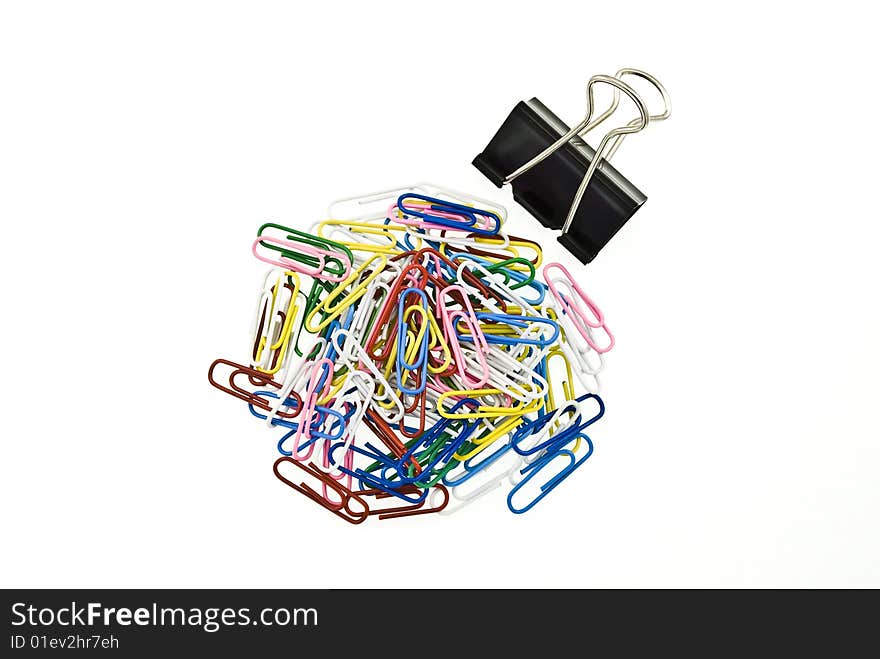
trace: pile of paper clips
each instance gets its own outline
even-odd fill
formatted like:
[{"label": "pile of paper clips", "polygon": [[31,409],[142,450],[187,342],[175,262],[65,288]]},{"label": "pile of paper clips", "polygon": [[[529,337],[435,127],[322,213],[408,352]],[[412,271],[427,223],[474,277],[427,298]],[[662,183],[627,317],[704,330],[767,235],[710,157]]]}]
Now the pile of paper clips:
[{"label": "pile of paper clips", "polygon": [[256,258],[274,267],[266,274],[254,317],[250,365],[219,359],[210,366],[209,381],[217,388],[245,402],[254,416],[281,433],[274,473],[282,482],[348,522],[358,524],[375,515],[382,519],[457,510],[509,481],[508,506],[513,513],[526,513],[589,458],[594,447],[585,430],[604,415],[604,405],[597,393],[604,354],[615,344],[601,312],[561,263],[543,264],[539,244],[503,233],[506,210],[497,204],[434,186],[424,184],[333,203],[327,220],[316,223],[308,233],[273,223],[261,225],[251,248]]}]

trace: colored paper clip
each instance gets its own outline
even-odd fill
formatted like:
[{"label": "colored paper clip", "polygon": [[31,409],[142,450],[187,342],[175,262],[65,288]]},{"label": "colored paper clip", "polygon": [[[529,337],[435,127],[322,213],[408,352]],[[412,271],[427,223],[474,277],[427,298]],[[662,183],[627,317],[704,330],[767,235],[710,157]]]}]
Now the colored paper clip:
[{"label": "colored paper clip", "polygon": [[260,370],[273,375],[281,371],[289,356],[287,352],[291,336],[291,330],[297,315],[297,300],[300,284],[299,278],[294,272],[277,269],[272,269],[265,275],[263,287],[252,326],[252,365]]},{"label": "colored paper clip", "polygon": [[[307,452],[300,454],[298,450],[303,440],[311,440],[311,423],[307,423],[306,419],[310,420],[314,418],[318,398],[322,390],[326,391],[329,384],[327,375],[333,372],[333,362],[325,358],[309,363],[307,385],[303,397],[302,422],[298,424],[293,437],[294,449],[290,452],[293,458],[299,460],[309,460],[316,444],[312,443],[308,446]],[[341,424],[344,428],[344,421],[339,413],[326,408],[325,415],[337,414]],[[334,439],[337,437],[321,437],[325,439]]]},{"label": "colored paper clip", "polygon": [[[544,267],[543,272],[549,289],[559,305],[562,312],[571,320],[574,327],[592,349],[601,354],[610,351],[614,346],[614,338],[605,323],[604,316],[599,308],[583,290],[564,266],[558,263],[550,263]],[[608,338],[607,345],[601,347],[596,344],[593,338],[593,330],[602,329]],[[549,274],[555,269],[559,270],[563,276],[554,277]],[[569,295],[565,295],[558,288],[564,287]]]},{"label": "colored paper clip", "polygon": [[[441,317],[442,325],[453,355],[453,359],[457,367],[458,373],[464,385],[471,388],[478,388],[484,385],[488,379],[488,365],[485,358],[485,354],[489,349],[465,289],[457,285],[448,286],[438,293],[436,303]],[[461,322],[465,324],[471,337],[471,341],[474,345],[480,370],[479,377],[472,377],[466,366],[460,343],[457,339],[449,340],[457,336],[454,327],[454,322]],[[445,303],[445,299],[454,292],[459,293],[462,310],[451,310]]]},{"label": "colored paper clip", "polygon": [[[304,495],[339,517],[352,524],[358,524],[366,521],[369,515],[369,508],[365,501],[357,494],[348,489],[318,469],[313,465],[300,462],[288,457],[284,456],[277,459],[273,465],[273,472],[278,479],[296,491]],[[338,495],[341,502],[337,504],[326,499],[304,482],[296,484],[281,472],[281,465],[294,465],[307,474],[318,480],[322,485]],[[352,510],[352,503],[356,504],[356,510]]]},{"label": "colored paper clip", "polygon": [[[507,498],[507,504],[510,511],[516,514],[522,514],[530,510],[587,460],[593,454],[593,443],[587,435],[579,434],[575,439],[582,440],[586,443],[587,449],[579,459],[572,450],[564,449],[549,453],[537,461],[528,465],[518,472],[526,476],[513,486]],[[569,462],[539,486],[539,492],[523,506],[519,507],[514,504],[514,498],[530,481],[556,461],[566,458]]]},{"label": "colored paper clip", "polygon": [[[257,237],[252,244],[252,252],[255,257],[271,265],[332,282],[341,282],[349,276],[353,260],[352,254],[345,246],[326,239],[321,239],[306,233],[274,223],[266,223],[259,228]],[[277,252],[281,255],[273,258],[258,251],[258,247]],[[267,229],[282,231],[285,237],[266,234]]]},{"label": "colored paper clip", "polygon": [[[522,456],[530,456],[545,450],[552,450],[554,446],[558,446],[567,443],[571,437],[580,433],[604,416],[605,408],[604,402],[597,394],[587,393],[572,401],[567,401],[555,410],[548,412],[534,420],[523,423],[512,435],[511,444],[514,450]],[[583,406],[590,399],[597,403],[598,411],[592,416],[583,421]]]},{"label": "colored paper clip", "polygon": [[[428,331],[430,312],[427,296],[422,289],[408,288],[403,291],[398,304],[397,352],[395,363],[396,367],[397,385],[401,392],[412,395],[417,395],[425,391],[427,383],[427,371],[426,367],[429,342],[429,335]],[[417,334],[413,335],[407,330],[407,323],[415,314],[420,318]],[[404,371],[417,377],[418,381],[415,387],[407,387],[405,383]],[[421,302],[420,306],[406,306],[409,295],[415,295],[420,298]],[[408,339],[412,339],[412,350],[407,350]]]},{"label": "colored paper clip", "polygon": [[548,383],[548,387],[545,399],[545,410],[555,410],[557,407],[550,366],[551,361],[554,357],[558,360],[562,359],[565,369],[565,379],[561,382],[562,390],[563,400],[570,400],[575,398],[573,383],[574,377],[571,364],[563,351],[556,347],[548,353],[544,359],[544,377]]},{"label": "colored paper clip", "polygon": [[[533,316],[479,312],[475,315],[480,322],[487,321],[504,324],[516,328],[525,329],[534,324],[544,325],[550,332],[549,337],[543,329],[539,328],[535,338],[531,338],[525,333],[517,334],[515,338],[483,332],[487,343],[505,345],[516,345],[520,344],[533,345],[541,347],[549,347],[555,342],[559,334],[559,327],[557,323],[549,319],[538,316]],[[457,333],[458,340],[470,340],[471,337]]]},{"label": "colored paper clip", "polygon": [[[309,312],[305,319],[305,329],[312,333],[320,332],[343,313],[362,296],[366,293],[370,285],[381,273],[387,263],[386,256],[379,254],[370,257],[353,271],[348,277],[332,290],[328,294],[324,299]],[[317,314],[322,314],[322,319],[318,324],[314,324],[314,319]]]},{"label": "colored paper clip", "polygon": [[[308,436],[313,438],[294,448],[298,449],[306,448],[312,444],[315,439],[324,439],[335,440],[341,438],[345,428],[345,417],[336,411],[317,404],[312,411],[312,415],[306,423],[309,428]],[[298,433],[303,417],[293,421],[279,416],[274,418],[271,425],[288,429],[292,432],[286,433],[279,442],[279,452],[285,455],[293,455],[292,451],[285,450],[280,446],[288,439]],[[255,403],[249,403],[248,407],[251,414],[261,420],[266,420],[268,416],[257,412]],[[270,391],[257,391],[254,395],[274,399],[278,399],[278,394]],[[290,404],[293,399],[287,398],[286,405]],[[332,424],[329,428],[323,430],[328,422]]]},{"label": "colored paper clip", "polygon": [[[442,511],[449,503],[449,491],[443,485],[439,485],[433,490],[440,493],[443,499],[439,504],[432,502],[426,507],[427,498],[423,499],[418,503],[406,505],[382,508],[372,506],[368,515],[377,515],[380,520],[390,519],[435,513]],[[381,489],[374,488],[359,491],[358,496],[362,499],[366,500],[371,497],[377,500],[393,500],[392,495]],[[420,491],[416,486],[410,485],[401,486],[401,491],[407,494],[415,494]]]},{"label": "colored paper clip", "polygon": [[[428,493],[427,489],[421,490],[417,488],[418,496],[411,496],[408,489],[404,490],[400,489],[402,485],[408,485],[412,484],[402,482],[396,483],[382,476],[375,475],[361,468],[351,468],[344,466],[339,456],[335,456],[337,450],[342,447],[342,444],[336,444],[330,450],[331,462],[340,466],[339,470],[351,476],[358,481],[361,490],[379,489],[386,493],[399,498],[411,504],[418,504],[424,501]],[[345,451],[382,462],[386,472],[394,473],[396,469],[396,463],[380,453],[371,444],[366,444],[363,448],[356,445],[349,445]]]},{"label": "colored paper clip", "polygon": [[343,245],[353,252],[376,253],[390,255],[398,252],[397,246],[400,238],[396,233],[403,234],[408,228],[404,226],[385,223],[330,219],[316,223],[315,232],[318,237],[330,239],[339,244]]},{"label": "colored paper clip", "polygon": [[[214,361],[209,368],[208,379],[212,386],[251,405],[272,413],[272,407],[254,391],[249,391],[235,384],[234,380],[237,375],[244,375],[248,377],[250,383],[256,387],[262,387],[269,386],[278,389],[283,388],[269,376],[255,369],[222,358]],[[276,412],[279,417],[290,419],[298,415],[302,406],[302,399],[293,391],[292,393],[285,397],[285,409]],[[229,387],[223,385],[215,379],[214,374],[217,366],[221,365],[232,366],[233,370],[228,377]]]},{"label": "colored paper clip", "polygon": [[[435,424],[433,428],[422,435],[397,461],[397,471],[401,482],[419,484],[427,486],[430,473],[441,465],[445,466],[454,459],[459,447],[470,438],[476,428],[476,424],[467,420],[459,424],[460,428],[456,436],[450,436],[448,432],[456,423],[450,417]],[[419,456],[419,470],[410,470],[416,473],[408,473],[406,466],[419,448],[427,448],[431,446],[430,457]],[[453,406],[452,411],[456,412],[461,406],[474,402],[464,398]]]},{"label": "colored paper clip", "polygon": [[[391,315],[397,310],[398,298],[403,290],[414,288],[420,289],[427,284],[428,274],[422,265],[415,263],[411,263],[401,269],[400,273],[389,289],[382,305],[378,312],[364,346],[373,359],[388,359],[396,336],[397,324],[391,321]],[[385,343],[379,347],[379,341],[382,335],[385,331]]]},{"label": "colored paper clip", "polygon": [[[437,404],[440,415],[449,419],[472,419],[504,417],[514,415],[523,415],[535,412],[540,408],[540,396],[530,403],[520,401],[514,404],[501,398],[502,393],[499,389],[487,388],[488,389],[451,390],[443,393],[439,396]],[[450,397],[457,398],[467,398],[476,402],[471,411],[463,412],[457,412],[454,405],[446,410],[445,403]],[[497,401],[495,405],[478,402],[484,398]]]},{"label": "colored paper clip", "polygon": [[[481,236],[495,236],[501,228],[502,220],[498,215],[492,212],[419,194],[404,194],[399,197],[396,204],[397,214],[392,207],[389,218],[404,225],[417,226],[447,230],[454,229]],[[422,222],[415,222],[412,218],[419,218]]]}]

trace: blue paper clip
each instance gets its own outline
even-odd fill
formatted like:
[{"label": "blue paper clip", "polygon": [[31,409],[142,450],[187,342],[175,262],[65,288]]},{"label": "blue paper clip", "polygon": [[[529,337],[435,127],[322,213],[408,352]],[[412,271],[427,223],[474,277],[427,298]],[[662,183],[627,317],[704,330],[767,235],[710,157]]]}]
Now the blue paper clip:
[{"label": "blue paper clip", "polygon": [[[531,323],[540,323],[553,328],[553,333],[551,337],[545,339],[515,338],[485,333],[486,343],[505,345],[532,345],[542,347],[546,347],[553,344],[559,336],[560,329],[558,324],[551,319],[535,316],[516,315],[486,312],[476,312],[477,320],[508,324],[514,327],[525,328]],[[461,334],[456,323],[455,331],[457,338],[461,341],[473,341],[472,336],[468,334]]]},{"label": "blue paper clip", "polygon": [[[535,462],[520,470],[521,475],[531,472],[512,488],[507,498],[507,504],[510,511],[516,514],[522,514],[531,509],[580,466],[593,454],[593,443],[587,435],[580,433],[572,439],[576,440],[581,439],[586,441],[588,448],[584,456],[578,459],[572,451],[564,448],[548,453]],[[556,459],[565,457],[569,458],[569,463],[560,471],[540,486],[540,493],[525,506],[521,508],[514,507],[513,498],[517,492],[539,473]]]},{"label": "blue paper clip", "polygon": [[[411,483],[417,485],[433,478],[432,472],[438,467],[442,469],[449,461],[453,459],[454,455],[463,444],[473,433],[479,425],[473,420],[465,420],[458,435],[447,442],[440,451],[438,451],[432,460],[424,464],[420,464],[421,468],[420,472],[411,477],[405,475],[405,471],[403,467],[410,459],[419,447],[429,447],[440,439],[440,432],[435,432],[429,437],[425,435],[398,460],[402,475],[401,480],[405,483]],[[447,421],[462,421],[451,419],[443,419]]]},{"label": "blue paper clip", "polygon": [[[418,217],[432,224],[449,228],[464,230],[474,234],[485,236],[494,236],[499,232],[501,225],[501,219],[496,213],[435,198],[417,194],[404,194],[397,199],[397,207],[407,215]],[[422,201],[430,204],[429,209],[424,210],[407,207],[406,200],[413,200]],[[464,221],[441,217],[433,214],[429,211],[435,211],[453,213],[465,217]],[[494,225],[491,229],[485,229],[477,226],[478,216],[493,221]]]},{"label": "blue paper clip", "polygon": [[[326,439],[335,440],[341,438],[345,429],[346,417],[335,410],[322,406],[315,406],[316,414],[310,424],[310,434],[313,435],[312,439]],[[298,422],[276,417],[272,421],[272,425],[287,428],[294,431],[298,430],[299,426]],[[328,433],[318,430],[327,420],[328,415],[336,418],[331,429],[336,428],[336,433]],[[267,420],[267,415],[259,413],[249,402],[248,407],[252,415],[262,420]],[[278,399],[278,395],[270,391],[255,391],[254,395]]]},{"label": "blue paper clip", "polygon": [[[429,333],[426,326],[422,334],[422,338],[417,357],[413,363],[407,363],[405,354],[407,337],[406,324],[404,320],[407,299],[410,294],[416,294],[421,298],[422,304],[421,308],[423,312],[422,322],[427,325],[430,312],[428,297],[423,290],[411,287],[402,292],[398,304],[397,339],[396,370],[398,389],[406,394],[413,395],[421,394],[427,386],[427,371],[424,367],[427,361],[429,338]],[[413,388],[408,387],[403,384],[404,380],[402,372],[405,368],[408,373],[422,369],[421,377],[417,387]]]},{"label": "blue paper clip", "polygon": [[522,456],[528,456],[543,450],[553,451],[553,446],[560,447],[570,441],[571,437],[578,434],[601,418],[605,411],[605,404],[597,394],[588,393],[579,397],[562,408],[564,412],[570,409],[574,410],[579,408],[573,403],[579,403],[591,398],[596,400],[600,406],[597,414],[582,422],[579,413],[575,423],[561,431],[551,434],[549,438],[543,442],[527,449],[522,449],[519,445],[524,439],[541,431],[553,418],[560,410],[554,410],[546,413],[531,421],[527,421],[518,427],[511,438],[511,443],[515,451]]},{"label": "blue paper clip", "polygon": [[[386,478],[377,476],[359,468],[351,470],[334,458],[334,454],[340,446],[345,446],[345,441],[331,446],[329,453],[329,460],[343,473],[351,476],[357,480],[361,490],[372,489],[378,489],[411,503],[415,504],[423,502],[428,494],[428,489],[424,490],[419,497],[413,498],[395,490],[407,483],[400,481],[392,481]],[[398,467],[397,462],[381,452],[368,442],[363,448],[350,443],[346,449],[384,464],[383,471],[393,470],[397,474]]]},{"label": "blue paper clip", "polygon": [[[287,449],[283,448],[283,444],[292,436],[297,432],[297,429],[291,429],[286,432],[279,440],[277,444],[277,449],[279,453],[290,458],[293,454],[292,451],[288,451]],[[303,450],[309,447],[320,439],[316,436],[314,436],[299,446],[299,450]]]},{"label": "blue paper clip", "polygon": [[[366,481],[371,487],[388,491],[407,485],[413,484],[419,487],[419,481],[432,478],[431,474],[441,463],[445,465],[465,441],[467,441],[479,425],[476,420],[463,420],[443,418],[425,431],[421,437],[398,459],[391,458],[367,443],[368,451],[356,446],[349,446],[349,450],[367,457],[383,465],[381,476],[361,469],[347,470],[343,465],[338,468],[360,481],[362,490]],[[416,452],[424,447],[430,447],[450,425],[462,422],[462,426],[457,436],[449,441],[434,457],[429,463],[420,465],[421,469],[419,473],[409,477],[407,466]],[[476,401],[466,398],[456,402],[450,411],[455,411],[465,404],[475,405]],[[333,454],[339,444],[331,448],[330,459],[333,464],[339,464],[338,460],[334,459]],[[395,495],[415,503],[400,494]]]}]

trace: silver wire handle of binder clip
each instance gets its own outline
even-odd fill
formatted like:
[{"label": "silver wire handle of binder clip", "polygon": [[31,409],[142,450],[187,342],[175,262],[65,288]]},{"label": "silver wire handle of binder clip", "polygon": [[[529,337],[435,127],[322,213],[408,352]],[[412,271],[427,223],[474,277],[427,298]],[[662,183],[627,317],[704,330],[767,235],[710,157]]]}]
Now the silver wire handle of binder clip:
[{"label": "silver wire handle of binder clip", "polygon": [[[626,136],[641,131],[652,121],[661,121],[670,117],[671,107],[669,95],[661,83],[653,76],[641,70],[630,68],[622,68],[614,76],[596,75],[590,79],[587,86],[587,111],[584,119],[540,153],[507,176],[502,183],[508,184],[521,175],[544,160],[575,137],[582,137],[611,116],[619,106],[620,92],[624,93],[633,101],[639,112],[639,117],[622,126],[617,127],[607,132],[603,137],[577,190],[562,228],[563,235],[568,231],[587,188],[595,172],[603,160],[607,161],[616,153]],[[627,75],[639,77],[651,83],[659,92],[663,100],[664,108],[661,113],[653,115],[649,114],[646,103],[636,91],[621,79]],[[595,84],[607,84],[613,87],[613,98],[609,107],[593,120],[594,102],[594,88]]]}]

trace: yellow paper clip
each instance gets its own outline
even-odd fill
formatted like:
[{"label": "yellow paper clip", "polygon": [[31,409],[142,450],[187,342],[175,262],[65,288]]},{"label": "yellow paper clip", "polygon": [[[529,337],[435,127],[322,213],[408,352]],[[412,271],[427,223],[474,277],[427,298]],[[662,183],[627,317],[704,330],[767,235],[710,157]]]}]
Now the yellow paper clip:
[{"label": "yellow paper clip", "polygon": [[[273,375],[279,371],[285,363],[285,359],[291,338],[291,329],[298,310],[297,298],[300,287],[300,281],[297,273],[290,271],[282,271],[278,270],[276,283],[272,286],[268,309],[265,316],[264,322],[268,323],[266,331],[260,338],[255,348],[253,358],[256,369],[264,373]],[[282,287],[292,291],[286,310],[275,309],[279,299],[279,292]],[[277,317],[282,317],[283,321],[279,332],[273,332],[271,328],[279,326],[272,321]],[[286,275],[291,285],[284,284],[283,280]],[[278,338],[273,338],[270,334],[275,334]],[[264,354],[267,349],[268,353]]]},{"label": "yellow paper clip", "polygon": [[475,446],[466,452],[461,453],[459,449],[454,455],[455,459],[462,461],[467,460],[479,454],[495,442],[513,431],[522,421],[522,417],[518,416],[513,416],[501,422],[498,426],[492,426],[489,419],[483,419],[483,423],[488,426],[489,431],[485,434],[469,441]]},{"label": "yellow paper clip", "polygon": [[521,401],[517,404],[512,406],[496,405],[479,405],[476,411],[468,412],[456,412],[450,413],[443,405],[446,400],[451,397],[480,399],[478,398],[485,396],[503,395],[503,391],[493,388],[482,388],[484,389],[458,390],[452,390],[442,393],[438,398],[436,404],[439,414],[445,418],[456,419],[470,419],[493,418],[514,415],[523,415],[539,411],[541,404],[540,398],[534,400],[527,404]]},{"label": "yellow paper clip", "polygon": [[[399,253],[398,239],[394,232],[405,233],[407,228],[401,225],[332,219],[327,219],[317,224],[316,232],[319,237],[332,240],[347,247],[352,251],[387,254],[386,255]],[[338,233],[348,238],[361,238],[369,242],[345,241],[339,239]],[[325,228],[329,235],[324,235]]]},{"label": "yellow paper clip", "polygon": [[[372,256],[354,270],[348,278],[337,286],[317,305],[310,312],[305,321],[305,329],[311,333],[318,333],[328,326],[332,321],[342,315],[346,309],[364,295],[370,283],[380,274],[387,264],[387,257],[381,254],[377,254]],[[370,264],[375,261],[379,261],[378,265],[374,267],[369,275],[336,303],[331,306],[332,302],[357,281],[367,269]],[[326,317],[317,325],[313,324],[314,317],[320,313],[327,313]]]}]

